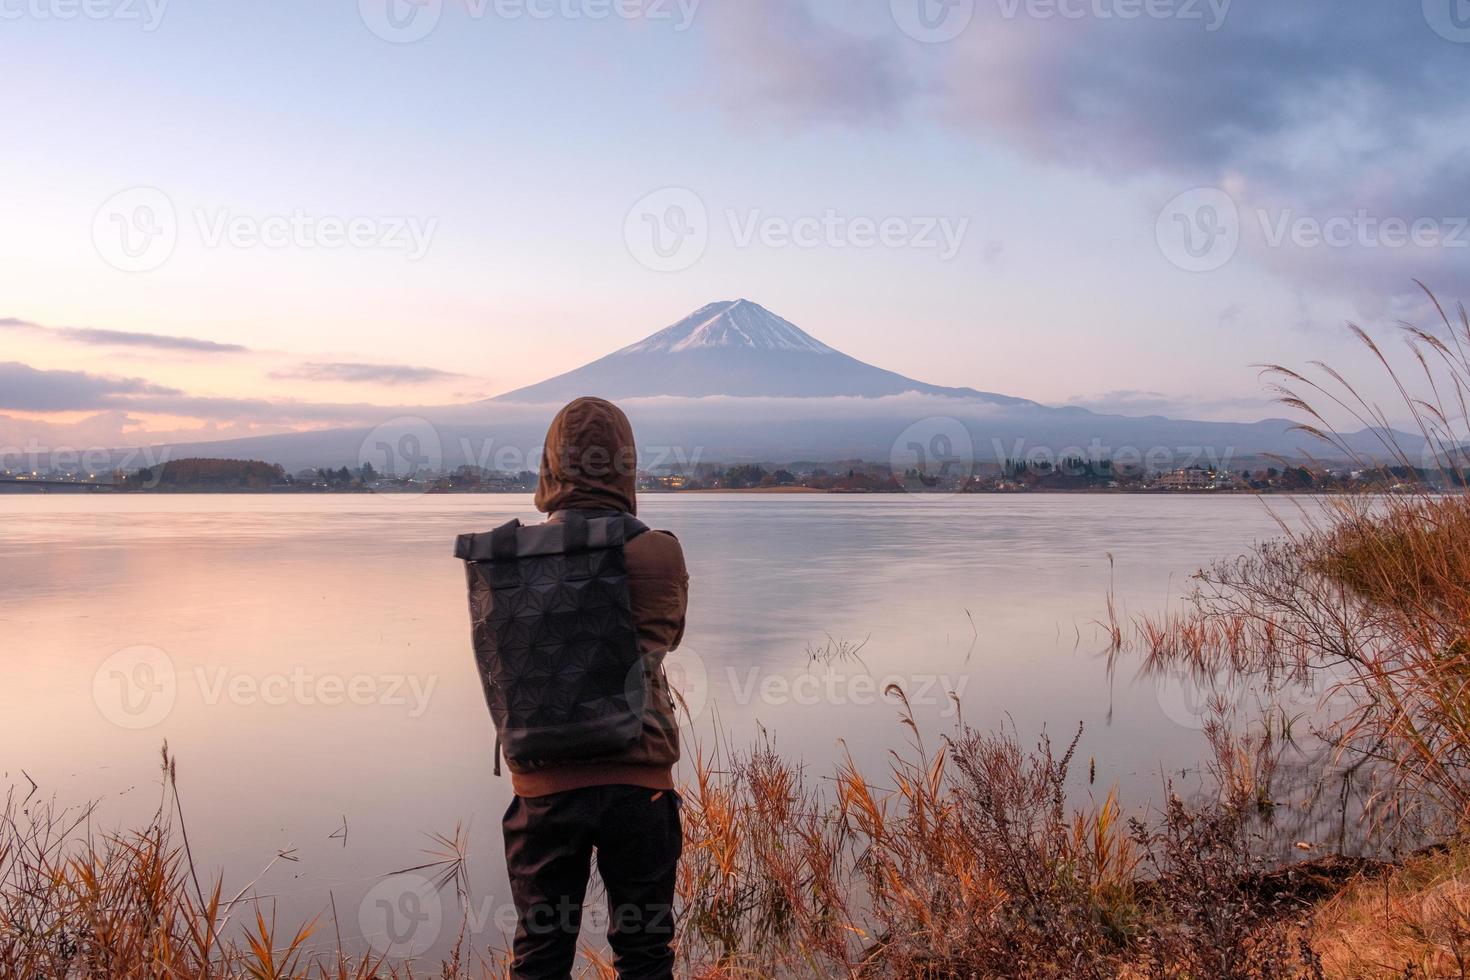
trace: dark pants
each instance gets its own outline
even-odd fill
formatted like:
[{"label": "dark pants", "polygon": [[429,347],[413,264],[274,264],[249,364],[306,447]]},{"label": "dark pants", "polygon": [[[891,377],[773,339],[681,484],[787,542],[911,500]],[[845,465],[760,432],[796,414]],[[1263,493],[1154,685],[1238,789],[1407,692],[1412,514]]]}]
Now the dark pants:
[{"label": "dark pants", "polygon": [[682,842],[678,794],[625,785],[611,785],[578,789],[542,797],[514,797],[503,821],[507,864],[518,920],[514,941],[514,976],[539,980],[569,978],[575,957],[593,849],[608,898],[608,938],[619,978],[669,978],[673,977],[674,893]]}]

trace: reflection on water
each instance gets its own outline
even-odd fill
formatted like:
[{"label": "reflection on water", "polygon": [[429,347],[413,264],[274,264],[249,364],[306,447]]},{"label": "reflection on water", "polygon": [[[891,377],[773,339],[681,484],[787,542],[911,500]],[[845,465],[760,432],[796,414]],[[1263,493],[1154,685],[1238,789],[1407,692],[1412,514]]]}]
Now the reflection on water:
[{"label": "reflection on water", "polygon": [[[455,534],[533,515],[528,497],[24,496],[0,496],[0,626],[8,679],[0,692],[7,780],[23,784],[21,769],[61,801],[103,800],[101,821],[122,822],[157,805],[157,748],[165,738],[180,761],[180,786],[196,858],[238,887],[288,847],[299,860],[277,863],[257,886],[289,916],[358,905],[389,871],[422,863],[427,834],[469,825],[472,881],[486,909],[505,905],[497,821],[508,801],[508,783],[491,775],[492,733],[470,654],[462,568],[450,555]],[[1013,725],[1027,745],[1042,728],[1064,735],[1085,724],[1080,756],[1095,758],[1099,791],[1115,783],[1136,807],[1159,797],[1163,778],[1198,772],[1204,711],[1187,690],[1106,677],[1101,621],[1111,580],[1121,613],[1158,609],[1184,591],[1195,568],[1277,533],[1275,518],[1256,498],[1061,495],[944,497],[687,495],[644,498],[641,517],[679,534],[693,578],[686,645],[669,663],[695,714],[694,735],[746,744],[763,728],[779,748],[821,771],[845,752],[875,773],[904,736],[885,686],[902,684],[926,732],[954,725],[953,690],[973,727]],[[843,645],[863,644],[856,656],[830,654]],[[1075,793],[1091,793],[1083,766]],[[342,914],[344,936],[357,917]]]}]

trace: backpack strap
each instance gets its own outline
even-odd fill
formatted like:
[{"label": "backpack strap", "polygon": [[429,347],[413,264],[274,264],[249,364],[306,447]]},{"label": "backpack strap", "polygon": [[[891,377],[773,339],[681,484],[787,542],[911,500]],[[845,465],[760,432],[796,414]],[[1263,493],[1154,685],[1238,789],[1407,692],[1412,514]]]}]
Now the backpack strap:
[{"label": "backpack strap", "polygon": [[[648,527],[632,515],[610,509],[576,509],[561,511],[556,520],[563,528],[562,549],[563,553],[575,553],[587,550],[591,547],[606,547],[611,536],[621,523],[623,544],[648,531]],[[595,543],[591,539],[590,521],[599,521]]]},{"label": "backpack strap", "polygon": [[514,561],[517,555],[517,533],[522,524],[517,518],[492,530],[490,535],[491,553],[491,561],[504,562]]},{"label": "backpack strap", "polygon": [[589,532],[587,518],[573,509],[565,513],[561,522],[564,529],[563,546],[563,553],[572,554],[587,551],[589,542]]},{"label": "backpack strap", "polygon": [[624,536],[624,544],[649,531],[650,529],[646,524],[629,514],[623,514]]}]

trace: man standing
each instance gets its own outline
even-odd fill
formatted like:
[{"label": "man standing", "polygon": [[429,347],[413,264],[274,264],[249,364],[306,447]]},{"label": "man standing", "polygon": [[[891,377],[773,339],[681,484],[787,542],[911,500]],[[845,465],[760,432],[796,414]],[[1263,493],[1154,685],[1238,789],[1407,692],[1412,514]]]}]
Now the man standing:
[{"label": "man standing", "polygon": [[[503,821],[507,866],[519,921],[514,941],[514,975],[539,980],[571,976],[593,853],[609,900],[608,937],[620,978],[672,978],[673,903],[681,844],[680,804],[671,773],[680,753],[674,705],[663,669],[663,657],[678,646],[684,630],[688,579],[680,544],[670,532],[649,530],[636,520],[636,450],[631,425],[622,411],[608,401],[584,396],[565,406],[552,422],[546,438],[535,505],[549,520],[532,528],[517,528],[495,554],[504,560],[517,546],[514,533],[564,535],[572,551],[611,541],[621,542],[621,566],[614,558],[599,567],[613,570],[602,581],[613,598],[613,615],[599,607],[595,623],[632,620],[627,654],[642,665],[630,671],[633,707],[620,740],[584,756],[549,750],[513,752],[504,697],[497,720],[515,795]],[[473,571],[470,588],[478,654],[491,647],[492,658],[513,642],[502,624],[499,649],[481,639],[481,624],[490,620],[491,583],[477,590]],[[566,648],[589,649],[605,663],[616,644],[577,648],[574,639],[594,634],[552,625],[554,611],[529,628],[537,638],[552,634]],[[528,641],[529,657],[545,656],[543,640]],[[578,663],[576,679],[596,674],[597,666]],[[486,680],[493,714],[497,708],[494,680]],[[520,552],[541,553],[523,537]],[[626,578],[626,613],[622,613],[621,579]],[[611,725],[599,719],[590,724],[605,733]],[[526,727],[519,732],[545,733],[546,728]],[[586,714],[585,702],[571,709]]]}]

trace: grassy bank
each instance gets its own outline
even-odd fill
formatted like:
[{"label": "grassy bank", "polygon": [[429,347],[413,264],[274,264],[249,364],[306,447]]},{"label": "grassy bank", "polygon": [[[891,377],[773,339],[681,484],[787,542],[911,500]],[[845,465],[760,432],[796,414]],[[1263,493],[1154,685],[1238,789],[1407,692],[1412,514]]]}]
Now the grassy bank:
[{"label": "grassy bank", "polygon": [[[883,779],[869,779],[846,765],[816,781],[765,747],[700,759],[696,781],[686,788],[686,855],[680,881],[680,975],[707,977],[1188,977],[1455,976],[1470,942],[1470,849],[1435,851],[1395,864],[1329,858],[1277,869],[1256,848],[1259,804],[1220,760],[1241,749],[1226,736],[1216,745],[1218,799],[1191,804],[1174,797],[1155,821],[1125,820],[1117,796],[1101,789],[1087,805],[1067,807],[1063,787],[1077,762],[1070,745],[1024,747],[1014,736],[961,729],[930,751],[911,727],[911,741]],[[6,977],[457,978],[506,976],[503,936],[463,934],[446,960],[410,962],[372,955],[361,942],[340,940],[356,916],[331,904],[311,922],[280,922],[269,899],[255,899],[253,881],[227,887],[194,868],[174,789],[173,766],[165,753],[161,802],[148,825],[120,835],[91,833],[89,807],[63,811],[12,795],[0,826],[0,974]],[[446,938],[468,926],[454,917],[465,855],[447,838],[441,853],[425,858],[444,894]],[[588,936],[587,976],[613,975],[596,936]]]}]

